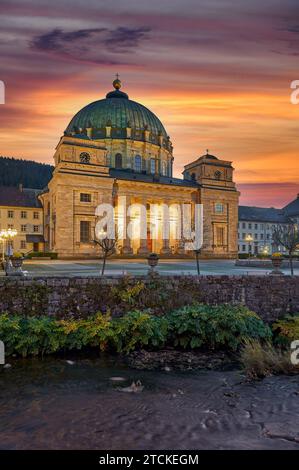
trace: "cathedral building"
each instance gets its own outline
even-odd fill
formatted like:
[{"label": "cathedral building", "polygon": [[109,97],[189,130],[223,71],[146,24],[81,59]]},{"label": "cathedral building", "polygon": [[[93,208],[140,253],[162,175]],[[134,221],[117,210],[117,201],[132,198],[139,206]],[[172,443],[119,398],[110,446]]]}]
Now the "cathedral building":
[{"label": "cathedral building", "polygon": [[[117,212],[118,201],[125,198],[127,206],[141,202],[146,208],[147,226],[146,237],[126,238],[118,242],[118,255],[144,256],[153,251],[165,256],[183,254],[181,241],[172,232],[167,240],[161,236],[156,239],[151,238],[151,225],[160,222],[151,220],[150,205],[161,205],[203,204],[203,244],[200,256],[214,258],[236,258],[238,250],[237,238],[238,210],[238,194],[233,179],[233,168],[231,162],[219,159],[208,152],[185,166],[182,179],[173,177],[173,147],[170,138],[158,117],[144,106],[130,99],[121,89],[121,81],[117,78],[113,83],[114,90],[108,93],[105,98],[87,105],[76,114],[67,127],[57,146],[54,156],[55,168],[51,181],[39,197],[44,210],[44,234],[46,251],[56,251],[61,258],[84,257],[91,257],[97,254],[98,249],[93,242],[96,221],[95,212],[99,203],[112,203]],[[133,215],[125,219],[127,224]]]}]

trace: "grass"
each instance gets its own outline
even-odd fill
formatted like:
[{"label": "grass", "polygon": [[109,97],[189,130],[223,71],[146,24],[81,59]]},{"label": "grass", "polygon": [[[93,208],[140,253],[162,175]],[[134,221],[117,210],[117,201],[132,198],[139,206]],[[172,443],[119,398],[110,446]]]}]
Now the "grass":
[{"label": "grass", "polygon": [[291,351],[286,350],[274,347],[270,341],[263,344],[257,340],[248,340],[245,341],[240,353],[240,361],[249,379],[255,379],[262,378],[273,375],[284,374],[299,374],[299,365],[293,365],[291,362]]}]

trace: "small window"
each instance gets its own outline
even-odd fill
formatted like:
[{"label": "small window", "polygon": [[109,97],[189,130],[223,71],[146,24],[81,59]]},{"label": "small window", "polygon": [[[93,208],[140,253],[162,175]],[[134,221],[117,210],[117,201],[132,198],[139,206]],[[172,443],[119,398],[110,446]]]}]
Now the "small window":
[{"label": "small window", "polygon": [[250,229],[252,228],[252,224],[250,222],[248,225],[249,230]]},{"label": "small window", "polygon": [[162,175],[165,176],[167,175],[167,166],[166,162],[162,162]]},{"label": "small window", "polygon": [[14,227],[14,225],[12,224],[8,224],[8,229],[13,229]]},{"label": "small window", "polygon": [[33,228],[33,232],[36,232],[34,233],[39,232],[39,225],[34,225]]},{"label": "small window", "polygon": [[39,219],[39,212],[35,211],[33,214],[33,218],[35,219]]},{"label": "small window", "polygon": [[142,160],[140,155],[136,155],[134,161],[134,168],[136,172],[141,172],[142,170]]},{"label": "small window", "polygon": [[150,161],[150,172],[151,174],[155,174],[156,170],[156,164],[155,159],[151,158]]},{"label": "small window", "polygon": [[85,243],[89,243],[90,241],[90,222],[88,221],[80,221],[80,242]]},{"label": "small window", "polygon": [[245,252],[246,250],[246,245],[242,245],[242,251]]},{"label": "small window", "polygon": [[246,227],[246,223],[244,221],[242,224],[242,228],[245,229]]},{"label": "small window", "polygon": [[25,225],[21,225],[21,232],[26,232],[27,228],[27,226]]},{"label": "small window", "polygon": [[13,218],[14,216],[14,211],[10,210],[8,210],[8,215],[7,213],[8,217],[9,218]]},{"label": "small window", "polygon": [[259,229],[258,228],[258,224],[255,224],[255,230]]},{"label": "small window", "polygon": [[91,200],[91,194],[85,193],[80,193],[80,201],[83,202],[89,202],[90,204]]},{"label": "small window", "polygon": [[215,213],[220,214],[222,214],[224,211],[224,207],[222,203],[215,203]]},{"label": "small window", "polygon": [[26,219],[27,217],[27,212],[25,211],[21,211],[21,217],[22,219]]},{"label": "small window", "polygon": [[20,248],[22,249],[26,249],[26,241],[25,240],[21,240],[20,244]]}]

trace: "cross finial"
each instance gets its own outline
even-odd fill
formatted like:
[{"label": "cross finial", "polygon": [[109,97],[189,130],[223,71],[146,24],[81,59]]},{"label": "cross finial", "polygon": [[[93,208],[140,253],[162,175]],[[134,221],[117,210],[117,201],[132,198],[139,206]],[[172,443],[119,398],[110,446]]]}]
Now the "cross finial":
[{"label": "cross finial", "polygon": [[119,77],[119,74],[117,72],[116,74],[116,78],[118,81]]}]

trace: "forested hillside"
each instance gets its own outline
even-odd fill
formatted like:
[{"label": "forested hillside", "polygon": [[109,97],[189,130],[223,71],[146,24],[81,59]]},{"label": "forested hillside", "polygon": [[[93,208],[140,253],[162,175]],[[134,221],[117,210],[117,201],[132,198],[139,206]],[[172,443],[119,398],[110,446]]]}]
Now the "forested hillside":
[{"label": "forested hillside", "polygon": [[53,166],[32,161],[5,157],[0,157],[0,185],[11,186],[17,186],[21,183],[26,188],[42,189],[46,186],[51,178],[53,170]]}]

